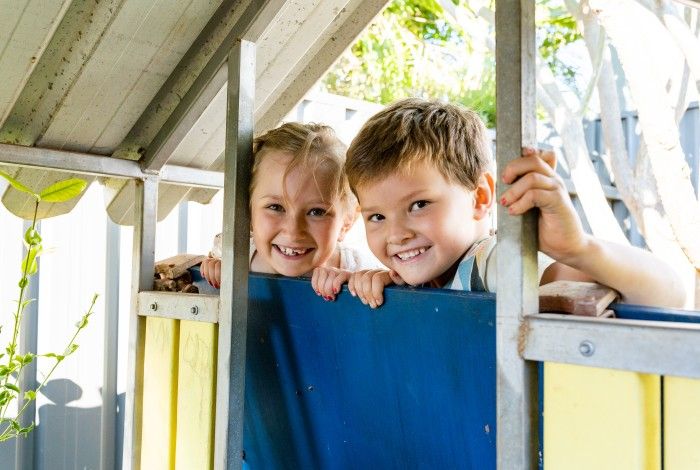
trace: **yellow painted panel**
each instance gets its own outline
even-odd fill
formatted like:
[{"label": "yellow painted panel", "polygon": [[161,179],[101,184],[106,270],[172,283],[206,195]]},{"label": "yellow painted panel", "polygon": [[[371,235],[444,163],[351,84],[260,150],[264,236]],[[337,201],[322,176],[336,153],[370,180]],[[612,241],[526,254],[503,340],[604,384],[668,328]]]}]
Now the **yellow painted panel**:
[{"label": "yellow painted panel", "polygon": [[176,453],[176,470],[211,469],[213,464],[214,424],[217,331],[215,324],[198,322],[182,321],[180,327],[180,341],[177,416]]},{"label": "yellow painted panel", "polygon": [[669,470],[695,470],[700,469],[700,380],[670,377],[664,377],[664,452],[665,468]]},{"label": "yellow painted panel", "polygon": [[544,367],[544,469],[549,470],[605,470],[657,470],[661,468],[660,428],[661,410],[660,380],[658,376],[637,373],[551,363],[546,363]]},{"label": "yellow painted panel", "polygon": [[177,364],[179,329],[179,321],[152,317],[148,317],[146,321],[144,356],[143,403],[141,468],[151,470],[171,470],[174,466],[175,437],[177,389]]}]

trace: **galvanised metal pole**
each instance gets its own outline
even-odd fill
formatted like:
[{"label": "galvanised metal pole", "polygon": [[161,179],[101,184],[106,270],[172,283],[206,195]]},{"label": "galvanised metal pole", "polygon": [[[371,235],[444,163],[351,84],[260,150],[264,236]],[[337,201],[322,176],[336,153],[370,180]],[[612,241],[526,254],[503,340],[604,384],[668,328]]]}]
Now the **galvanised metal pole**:
[{"label": "galvanised metal pole", "polygon": [[141,452],[141,445],[143,386],[143,373],[146,317],[138,315],[137,306],[138,292],[152,290],[155,260],[155,242],[157,215],[158,187],[158,176],[147,176],[140,180],[135,180],[136,189],[135,194],[133,247],[132,304],[130,313],[126,395],[124,433],[124,455],[123,464],[126,469],[138,470],[140,466]]},{"label": "galvanised metal pole", "polygon": [[229,469],[240,469],[242,465],[243,422],[245,378],[246,340],[248,301],[249,246],[250,229],[249,191],[254,123],[255,56],[255,43],[240,39],[233,48],[228,59],[228,87],[225,156],[223,255],[222,259],[218,341],[214,468],[218,470]]},{"label": "galvanised metal pole", "polygon": [[[537,376],[536,363],[524,361],[522,352],[528,333],[523,320],[524,315],[538,312],[537,235],[536,214],[532,211],[521,218],[508,215],[507,209],[499,205],[498,214],[497,302],[497,464],[500,470],[528,470],[537,468],[538,435],[537,428]],[[496,0],[496,66],[497,130],[496,147],[498,172],[502,170],[507,163],[520,155],[522,145],[536,145],[535,124],[536,97],[535,90],[535,0]],[[505,188],[498,177],[498,201]]]}]

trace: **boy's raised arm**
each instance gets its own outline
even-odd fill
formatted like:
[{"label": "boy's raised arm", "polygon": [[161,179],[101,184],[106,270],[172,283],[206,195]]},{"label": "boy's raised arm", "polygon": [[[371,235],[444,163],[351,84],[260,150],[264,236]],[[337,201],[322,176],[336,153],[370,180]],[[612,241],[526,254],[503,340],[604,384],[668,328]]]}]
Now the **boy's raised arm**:
[{"label": "boy's raised arm", "polygon": [[504,169],[502,176],[504,182],[511,185],[502,195],[500,203],[508,208],[509,215],[520,215],[535,207],[541,212],[538,220],[539,238],[539,249],[557,261],[580,272],[553,267],[548,274],[551,279],[580,279],[587,276],[620,292],[624,302],[671,307],[682,307],[685,299],[685,293],[676,272],[666,263],[651,253],[638,248],[602,240],[585,233],[562,180],[555,171],[556,159],[553,152],[524,148],[522,157],[512,161]]}]

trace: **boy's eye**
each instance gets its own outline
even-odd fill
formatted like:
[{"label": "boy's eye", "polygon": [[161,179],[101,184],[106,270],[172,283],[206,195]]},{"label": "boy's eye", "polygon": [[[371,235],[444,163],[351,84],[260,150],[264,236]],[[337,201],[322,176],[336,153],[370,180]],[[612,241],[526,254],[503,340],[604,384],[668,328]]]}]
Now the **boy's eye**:
[{"label": "boy's eye", "polygon": [[378,222],[382,220],[384,220],[385,217],[381,214],[371,214],[367,219],[368,221],[373,222]]},{"label": "boy's eye", "polygon": [[326,215],[327,211],[325,209],[319,208],[311,208],[313,209],[309,210],[308,215],[315,217],[320,217]]},{"label": "boy's eye", "polygon": [[284,210],[284,208],[279,204],[270,204],[265,207],[265,208],[276,212],[283,212]]},{"label": "boy's eye", "polygon": [[410,210],[412,211],[416,210],[421,209],[429,205],[429,201],[424,200],[420,200],[411,204]]}]

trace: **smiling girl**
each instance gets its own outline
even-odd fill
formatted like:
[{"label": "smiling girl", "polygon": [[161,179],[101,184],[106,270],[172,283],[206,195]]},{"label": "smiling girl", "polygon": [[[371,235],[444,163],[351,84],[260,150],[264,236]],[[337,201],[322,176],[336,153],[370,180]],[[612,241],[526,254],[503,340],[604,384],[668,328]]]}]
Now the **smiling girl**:
[{"label": "smiling girl", "polygon": [[[372,261],[363,258],[358,251],[341,243],[346,233],[352,226],[358,214],[357,202],[350,189],[343,170],[346,148],[330,127],[317,124],[286,123],[254,139],[254,156],[250,192],[251,226],[250,271],[291,276],[309,276],[314,268],[321,266],[353,271],[373,265]],[[220,288],[220,235],[216,238],[212,256],[203,262],[200,269],[204,278],[215,288]]]}]

